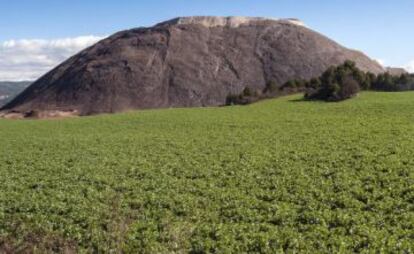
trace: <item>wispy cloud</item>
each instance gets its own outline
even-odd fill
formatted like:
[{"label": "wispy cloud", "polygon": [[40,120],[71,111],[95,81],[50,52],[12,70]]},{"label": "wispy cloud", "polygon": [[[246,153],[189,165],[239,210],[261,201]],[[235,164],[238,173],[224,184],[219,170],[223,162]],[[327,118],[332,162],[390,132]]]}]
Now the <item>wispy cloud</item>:
[{"label": "wispy cloud", "polygon": [[0,42],[0,80],[14,81],[29,80],[33,80],[38,78],[66,59],[89,46],[104,38],[99,36],[79,36],[79,37],[48,40],[38,39],[8,40],[8,41]]}]

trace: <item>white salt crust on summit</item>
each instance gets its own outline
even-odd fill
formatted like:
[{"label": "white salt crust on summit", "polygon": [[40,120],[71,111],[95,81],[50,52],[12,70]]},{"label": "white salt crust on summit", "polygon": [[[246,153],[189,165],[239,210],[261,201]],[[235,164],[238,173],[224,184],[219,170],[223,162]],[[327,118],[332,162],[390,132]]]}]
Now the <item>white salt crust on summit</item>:
[{"label": "white salt crust on summit", "polygon": [[264,22],[268,21],[275,22],[287,22],[295,25],[302,26],[307,26],[303,22],[297,19],[279,19],[275,18],[253,17],[244,17],[238,16],[226,17],[204,16],[194,16],[192,17],[180,17],[172,19],[168,21],[157,24],[157,26],[170,25],[186,25],[193,24],[202,25],[206,27],[229,27],[233,28],[242,26],[243,25],[251,25],[258,22]]}]

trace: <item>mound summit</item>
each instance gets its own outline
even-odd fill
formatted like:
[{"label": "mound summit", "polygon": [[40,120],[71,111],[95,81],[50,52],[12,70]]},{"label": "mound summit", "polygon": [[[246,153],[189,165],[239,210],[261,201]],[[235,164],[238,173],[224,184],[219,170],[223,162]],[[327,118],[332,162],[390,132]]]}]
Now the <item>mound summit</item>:
[{"label": "mound summit", "polygon": [[13,100],[2,108],[3,114],[44,115],[74,114],[79,115],[119,112],[134,109],[211,106],[224,105],[228,94],[238,94],[246,87],[253,89],[263,89],[270,80],[280,84],[292,79],[307,79],[318,76],[330,66],[340,64],[347,60],[353,60],[361,70],[379,73],[385,71],[379,64],[360,52],[348,49],[320,34],[307,28],[301,21],[294,19],[277,19],[242,17],[184,17],[170,20],[148,28],[138,28],[119,32],[78,53],[39,79]]}]

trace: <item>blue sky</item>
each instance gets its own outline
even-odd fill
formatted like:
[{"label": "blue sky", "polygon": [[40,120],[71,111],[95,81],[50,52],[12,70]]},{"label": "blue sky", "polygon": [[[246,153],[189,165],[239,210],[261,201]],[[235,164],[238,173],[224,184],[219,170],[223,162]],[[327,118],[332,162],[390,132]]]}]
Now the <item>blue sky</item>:
[{"label": "blue sky", "polygon": [[[322,33],[348,47],[358,49],[363,51],[373,58],[383,60],[386,65],[405,66],[414,60],[414,35],[412,27],[414,23],[414,0],[397,0],[393,1],[379,0],[324,0],[240,0],[236,1],[226,0],[153,0],[149,1],[99,0],[0,0],[0,45],[8,42],[9,55],[13,54],[10,45],[29,45],[27,44],[10,44],[10,41],[18,42],[23,39],[41,39],[43,44],[39,44],[43,49],[49,46],[51,41],[66,38],[79,38],[79,36],[89,36],[88,43],[92,41],[90,36],[96,36],[97,39],[123,29],[141,26],[148,26],[161,21],[178,16],[202,15],[239,16],[261,16],[281,18],[298,18],[302,20],[311,28]],[[55,61],[75,52],[85,45],[78,43],[76,47],[55,58]],[[18,75],[18,66],[12,66]],[[20,59],[12,59],[16,63],[24,60]],[[48,59],[51,67],[54,59]]]}]

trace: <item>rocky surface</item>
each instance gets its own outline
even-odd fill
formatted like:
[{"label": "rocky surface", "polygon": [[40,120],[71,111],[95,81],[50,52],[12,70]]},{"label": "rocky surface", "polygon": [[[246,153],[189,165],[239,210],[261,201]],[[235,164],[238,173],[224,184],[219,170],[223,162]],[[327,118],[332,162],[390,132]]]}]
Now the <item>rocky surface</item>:
[{"label": "rocky surface", "polygon": [[262,90],[270,80],[281,84],[291,79],[307,79],[318,76],[330,66],[341,64],[347,59],[355,61],[358,67],[365,71],[379,73],[384,71],[380,65],[360,52],[348,49],[318,33],[307,28],[299,21],[294,19],[277,19],[234,17],[188,17],[175,19],[147,28],[140,28],[119,32],[72,57],[41,78],[3,108],[3,113],[11,112],[20,113],[48,111],[76,112],[80,115],[119,112],[133,109],[212,106],[223,105],[228,95],[240,93],[245,87]]}]

